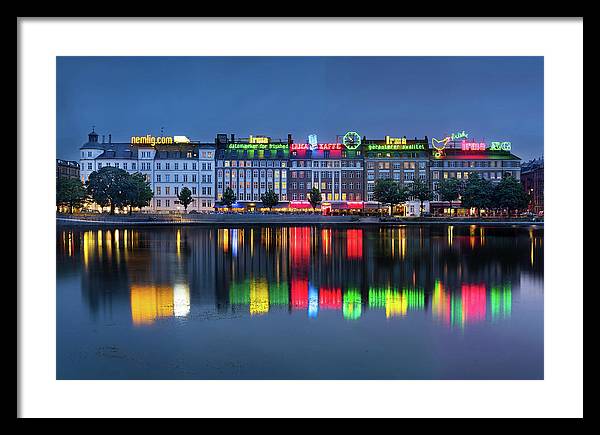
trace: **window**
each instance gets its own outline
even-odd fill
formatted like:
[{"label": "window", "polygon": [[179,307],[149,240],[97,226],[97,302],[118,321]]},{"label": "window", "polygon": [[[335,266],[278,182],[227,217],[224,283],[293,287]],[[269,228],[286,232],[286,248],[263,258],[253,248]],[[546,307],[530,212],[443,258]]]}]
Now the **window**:
[{"label": "window", "polygon": [[170,194],[170,187],[167,186],[165,189],[165,194],[168,195]]},{"label": "window", "polygon": [[157,207],[161,207],[161,200],[156,200],[156,205]]},{"label": "window", "polygon": [[166,207],[170,207],[170,200],[166,199],[168,200],[165,200],[165,205]]}]

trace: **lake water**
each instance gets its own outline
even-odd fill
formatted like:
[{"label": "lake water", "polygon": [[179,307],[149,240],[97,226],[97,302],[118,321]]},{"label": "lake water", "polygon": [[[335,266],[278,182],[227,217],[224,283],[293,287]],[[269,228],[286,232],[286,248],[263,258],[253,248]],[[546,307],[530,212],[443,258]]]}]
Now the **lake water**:
[{"label": "lake water", "polygon": [[174,227],[57,229],[57,379],[543,379],[543,227],[490,227],[470,225],[415,225],[354,228],[340,225],[331,227],[306,226]]}]

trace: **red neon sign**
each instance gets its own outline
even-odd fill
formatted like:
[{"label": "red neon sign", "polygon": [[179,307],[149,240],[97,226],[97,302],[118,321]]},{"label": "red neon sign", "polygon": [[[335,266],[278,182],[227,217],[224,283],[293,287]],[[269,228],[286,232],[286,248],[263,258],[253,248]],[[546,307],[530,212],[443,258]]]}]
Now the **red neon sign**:
[{"label": "red neon sign", "polygon": [[363,207],[363,201],[347,201],[347,205],[349,209],[359,209]]},{"label": "red neon sign", "polygon": [[291,201],[290,202],[290,208],[296,208],[300,209],[307,208],[312,208],[310,202],[301,200],[293,200]]}]

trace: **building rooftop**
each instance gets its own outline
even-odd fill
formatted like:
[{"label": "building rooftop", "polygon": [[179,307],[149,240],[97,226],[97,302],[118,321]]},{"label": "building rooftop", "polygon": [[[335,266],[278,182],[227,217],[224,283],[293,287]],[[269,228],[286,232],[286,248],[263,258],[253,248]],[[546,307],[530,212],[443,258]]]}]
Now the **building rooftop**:
[{"label": "building rooftop", "polygon": [[537,169],[543,169],[544,165],[544,161],[543,157],[539,157],[541,158],[530,160],[522,164],[521,169],[522,169],[522,173],[526,173]]},{"label": "building rooftop", "polygon": [[77,168],[80,166],[78,162],[76,161],[69,161],[60,159],[56,159],[57,164],[62,165],[74,167],[78,167]]}]

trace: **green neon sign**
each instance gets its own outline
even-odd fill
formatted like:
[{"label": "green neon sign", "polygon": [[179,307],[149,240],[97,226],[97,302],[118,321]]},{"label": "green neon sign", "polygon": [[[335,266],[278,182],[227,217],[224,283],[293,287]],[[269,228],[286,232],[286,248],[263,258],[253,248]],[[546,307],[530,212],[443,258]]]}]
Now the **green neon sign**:
[{"label": "green neon sign", "polygon": [[369,151],[400,151],[421,150],[425,150],[425,144],[421,143],[414,144],[370,144],[366,146]]},{"label": "green neon sign", "polygon": [[511,142],[505,141],[499,142],[501,141],[492,141],[489,147],[490,150],[503,151],[510,151],[512,146]]}]

